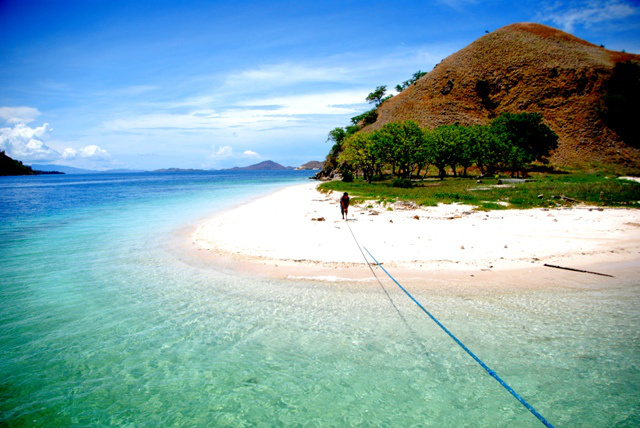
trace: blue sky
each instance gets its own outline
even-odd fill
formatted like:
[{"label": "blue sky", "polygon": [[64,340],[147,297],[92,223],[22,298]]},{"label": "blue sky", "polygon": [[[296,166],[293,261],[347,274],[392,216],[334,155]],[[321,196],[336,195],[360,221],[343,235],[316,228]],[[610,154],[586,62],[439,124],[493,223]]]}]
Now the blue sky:
[{"label": "blue sky", "polygon": [[331,145],[325,141],[330,129],[348,124],[350,118],[370,108],[364,99],[379,84],[393,88],[419,70],[430,71],[436,63],[490,31],[515,22],[538,22],[558,28],[609,49],[640,53],[640,1],[566,0],[539,1],[467,0],[401,1],[204,1],[0,0],[0,149],[27,163],[51,163],[96,169],[125,168],[153,169],[171,167],[212,169],[251,164],[268,159],[294,167],[310,160],[323,160]]}]

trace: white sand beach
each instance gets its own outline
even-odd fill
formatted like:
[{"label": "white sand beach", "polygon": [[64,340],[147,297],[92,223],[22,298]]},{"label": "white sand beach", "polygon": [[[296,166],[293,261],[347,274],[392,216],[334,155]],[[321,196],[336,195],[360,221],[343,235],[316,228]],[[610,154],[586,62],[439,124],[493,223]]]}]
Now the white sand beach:
[{"label": "white sand beach", "polygon": [[402,272],[407,277],[421,277],[442,274],[471,276],[519,270],[526,276],[532,269],[551,264],[587,270],[609,263],[620,263],[632,270],[640,266],[640,211],[632,209],[604,209],[585,206],[555,209],[510,210],[482,212],[465,205],[441,205],[437,207],[413,207],[400,203],[383,206],[373,203],[351,205],[348,223],[341,219],[337,193],[323,194],[316,189],[318,183],[314,182],[290,187],[219,214],[198,226],[192,236],[193,244],[214,262],[233,265],[237,269],[281,277],[326,279],[331,280],[368,278],[371,274],[351,233],[386,267]]}]

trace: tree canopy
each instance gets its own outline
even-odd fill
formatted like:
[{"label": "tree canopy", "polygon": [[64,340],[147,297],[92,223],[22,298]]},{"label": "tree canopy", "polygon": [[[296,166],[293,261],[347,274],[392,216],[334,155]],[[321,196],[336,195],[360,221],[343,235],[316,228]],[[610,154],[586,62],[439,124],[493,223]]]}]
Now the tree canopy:
[{"label": "tree canopy", "polygon": [[379,86],[366,97],[366,101],[375,105],[375,107],[379,107],[385,99],[388,99],[388,97],[385,97],[386,91],[386,85],[381,85],[383,86]]},{"label": "tree canopy", "polygon": [[404,81],[400,84],[396,85],[395,89],[399,93],[410,86],[415,83],[422,77],[428,73],[420,70],[419,70],[413,74],[411,78],[405,81]]},{"label": "tree canopy", "polygon": [[395,122],[384,125],[380,130],[368,133],[362,132],[347,136],[343,141],[341,153],[337,160],[342,168],[356,174],[362,174],[367,181],[371,181],[375,175],[381,175],[385,169],[402,180],[420,175],[430,165],[436,166],[440,178],[447,176],[447,166],[455,176],[462,167],[462,174],[466,176],[468,168],[475,164],[483,175],[500,171],[510,171],[513,175],[522,173],[534,162],[546,163],[551,151],[557,147],[557,135],[542,122],[542,115],[535,113],[503,113],[488,125],[462,126],[457,124],[440,126],[432,130],[427,128],[421,129],[414,121]]}]

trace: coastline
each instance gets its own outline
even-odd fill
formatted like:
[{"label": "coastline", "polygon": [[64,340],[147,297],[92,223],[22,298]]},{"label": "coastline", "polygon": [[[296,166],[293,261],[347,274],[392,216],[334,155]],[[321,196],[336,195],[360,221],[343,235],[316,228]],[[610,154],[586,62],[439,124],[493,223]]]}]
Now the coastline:
[{"label": "coastline", "polygon": [[525,286],[529,281],[533,285],[540,276],[560,279],[577,273],[549,268],[543,264],[557,265],[614,275],[634,275],[640,265],[640,210],[578,206],[577,208],[514,210],[479,212],[466,205],[440,205],[436,207],[413,207],[400,203],[385,206],[369,203],[350,207],[348,224],[341,219],[337,193],[325,194],[316,190],[317,182],[288,187],[220,213],[198,225],[191,235],[191,243],[204,262],[236,271],[263,276],[293,279],[337,282],[375,281],[353,236],[396,276],[406,282],[418,282],[426,280],[492,281],[503,275]]}]

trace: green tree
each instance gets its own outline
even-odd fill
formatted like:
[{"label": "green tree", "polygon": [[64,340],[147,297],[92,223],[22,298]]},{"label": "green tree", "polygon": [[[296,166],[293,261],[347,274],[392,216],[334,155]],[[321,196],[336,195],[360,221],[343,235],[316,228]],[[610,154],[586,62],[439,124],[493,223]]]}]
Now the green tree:
[{"label": "green tree", "polygon": [[[454,161],[463,168],[463,176],[467,177],[467,169],[475,163],[476,159],[475,147],[473,145],[471,141],[471,133],[469,127],[461,126],[456,124],[454,134],[455,139],[454,154]],[[454,171],[455,176],[455,168],[453,165]]]},{"label": "green tree", "polygon": [[371,133],[371,139],[374,146],[374,150],[380,161],[379,169],[377,173],[382,176],[382,166],[386,164],[390,167],[393,175],[396,175],[396,162],[394,157],[392,139],[390,133],[379,130]]},{"label": "green tree", "polygon": [[397,85],[396,86],[395,88],[397,92],[402,92],[402,91],[410,86],[415,83],[422,77],[428,73],[419,70],[413,74],[411,78]]},{"label": "green tree", "polygon": [[346,136],[346,132],[345,128],[337,127],[332,130],[328,133],[327,141],[332,141],[336,144],[341,144],[344,139]]},{"label": "green tree", "polygon": [[380,106],[385,98],[386,89],[386,85],[381,85],[383,86],[379,86],[372,92],[366,97],[366,101],[374,104],[376,108]]},{"label": "green tree", "polygon": [[458,125],[444,125],[430,131],[426,129],[422,132],[426,141],[426,147],[430,162],[437,168],[441,179],[446,176],[446,165],[455,164],[454,158],[456,133],[459,132],[454,128]]},{"label": "green tree", "polygon": [[339,165],[338,162],[338,157],[342,149],[342,143],[347,135],[347,131],[343,128],[339,127],[336,127],[328,133],[327,141],[334,142],[329,152],[326,157],[323,168],[323,174],[328,175],[333,171],[337,169]]},{"label": "green tree", "polygon": [[[409,121],[388,123],[381,128],[377,136],[378,141],[379,152],[384,153],[387,161],[393,165],[393,170],[394,174],[402,178],[409,178],[418,163],[418,149],[422,144],[423,134],[419,127],[415,122],[408,120]],[[379,147],[384,144],[386,147]]]},{"label": "green tree", "polygon": [[538,113],[521,113],[517,114],[503,113],[491,122],[491,126],[496,135],[512,146],[509,150],[506,161],[507,167],[515,174],[523,171],[534,161],[548,163],[548,156],[557,146],[558,137],[548,126],[544,124],[542,116]]},{"label": "green tree", "polygon": [[378,114],[375,108],[362,114],[352,117],[351,120],[352,125],[357,126],[361,121],[365,125],[372,124],[377,120]]},{"label": "green tree", "polygon": [[355,172],[360,171],[363,173],[363,178],[370,183],[376,170],[377,170],[381,161],[379,156],[376,152],[375,147],[371,138],[371,134],[365,133],[356,133],[346,138],[343,145],[343,149],[338,159],[338,161],[347,165]]},{"label": "green tree", "polygon": [[479,169],[482,175],[489,175],[494,173],[501,169],[502,165],[506,159],[510,146],[509,142],[501,138],[494,132],[490,126],[482,125],[477,125],[468,128],[469,144],[474,157],[474,162]]},{"label": "green tree", "polygon": [[424,168],[424,177],[427,177],[428,168],[432,161],[431,152],[429,142],[427,135],[430,131],[426,128],[420,132],[422,132],[421,138],[416,148],[415,153],[416,175],[420,178],[420,173]]}]

